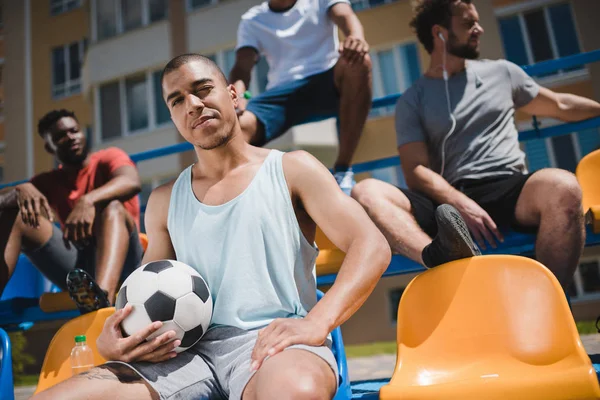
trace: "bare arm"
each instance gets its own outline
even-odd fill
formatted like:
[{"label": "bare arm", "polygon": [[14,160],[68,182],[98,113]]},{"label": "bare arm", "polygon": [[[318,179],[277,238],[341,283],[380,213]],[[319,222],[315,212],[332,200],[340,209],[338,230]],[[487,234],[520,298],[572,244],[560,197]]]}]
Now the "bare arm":
[{"label": "bare arm", "polygon": [[114,171],[112,177],[107,183],[96,189],[89,192],[84,196],[86,200],[95,205],[107,203],[112,200],[117,199],[124,201],[129,199],[138,194],[141,190],[141,181],[137,169],[132,166],[122,166]]},{"label": "bare arm", "polygon": [[328,13],[330,18],[339,28],[344,33],[345,38],[340,45],[339,50],[345,60],[352,64],[364,59],[369,51],[369,46],[365,39],[363,27],[350,5],[346,3],[337,3],[329,8]]},{"label": "bare arm", "polygon": [[346,37],[349,36],[353,36],[364,40],[365,39],[363,27],[350,5],[346,3],[337,3],[329,8],[328,13],[331,20],[336,24]]},{"label": "bare arm", "polygon": [[251,47],[244,47],[237,50],[235,63],[230,73],[229,82],[234,85],[238,93],[241,95],[246,91],[250,84],[251,74],[252,69],[259,59],[257,50]]},{"label": "bare arm", "polygon": [[411,190],[421,192],[434,200],[440,204],[446,203],[454,205],[460,201],[465,195],[449,184],[442,176],[430,169],[430,164],[427,146],[425,142],[413,142],[400,146],[398,149],[402,168],[407,185]]},{"label": "bare arm", "polygon": [[306,318],[325,328],[329,332],[344,322],[362,305],[374,288],[382,274],[390,263],[391,251],[383,235],[372,222],[360,205],[340,190],[333,177],[325,167],[312,156],[304,152],[288,153],[284,158],[284,171],[293,195],[298,196],[305,210],[333,243],[347,253],[335,282],[324,297],[308,314]]},{"label": "bare arm", "polygon": [[566,122],[574,122],[600,116],[600,103],[587,98],[567,93],[557,93],[544,87],[540,87],[540,91],[534,100],[519,109],[529,114],[544,117],[549,117],[559,119]]},{"label": "bare arm", "polygon": [[487,212],[471,199],[448,183],[442,176],[430,169],[430,164],[426,142],[412,142],[399,147],[398,150],[404,175],[408,186],[411,190],[421,192],[434,200],[439,204],[449,204],[459,210],[478,244],[481,248],[486,249],[484,238],[492,247],[496,247],[494,236],[500,241],[504,240],[496,225]]}]

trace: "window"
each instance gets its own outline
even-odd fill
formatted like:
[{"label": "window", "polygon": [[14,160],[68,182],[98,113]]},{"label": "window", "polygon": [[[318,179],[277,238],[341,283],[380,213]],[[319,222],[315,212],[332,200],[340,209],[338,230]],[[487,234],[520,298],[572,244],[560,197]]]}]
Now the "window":
[{"label": "window", "polygon": [[100,121],[98,126],[102,140],[108,140],[155,129],[170,122],[170,114],[163,100],[160,82],[160,77],[162,70],[157,70],[126,77],[122,80],[101,85],[98,90],[98,97]]},{"label": "window", "polygon": [[145,75],[129,78],[128,77],[125,81],[127,108],[128,122],[128,131],[131,132],[148,128],[147,84],[147,80]]},{"label": "window", "polygon": [[216,4],[218,0],[189,0],[188,3],[188,8],[189,10],[193,10],[211,5],[212,4]]},{"label": "window", "polygon": [[142,26],[142,0],[121,0],[121,11],[123,23],[123,31],[131,30]]},{"label": "window", "polygon": [[167,9],[168,7],[167,0],[149,0],[150,23],[155,22],[165,19],[167,15]]},{"label": "window", "polygon": [[[408,44],[398,45],[388,49],[384,49],[370,53],[373,64],[373,94],[374,98],[378,98],[387,95],[395,94],[406,90],[421,76],[421,69],[417,46],[414,42]],[[372,110],[371,116],[385,115],[393,112],[394,106],[389,106],[384,109]]]},{"label": "window", "polygon": [[170,113],[166,105],[162,95],[161,76],[162,71],[155,71],[152,75],[154,95],[154,104],[156,120],[157,125],[163,124],[170,121]]},{"label": "window", "polygon": [[400,300],[405,288],[396,288],[389,291],[389,296],[388,294],[389,301],[390,319],[393,323],[397,323],[397,317],[399,304]]},{"label": "window", "polygon": [[101,86],[99,90],[100,94],[100,112],[102,127],[102,139],[104,140],[122,136],[121,121],[120,92],[120,87],[119,82],[114,82]]},{"label": "window", "polygon": [[70,11],[76,8],[80,7],[81,3],[80,0],[50,0],[50,11],[51,15],[56,15]]},{"label": "window", "polygon": [[96,40],[102,40],[164,19],[167,17],[168,0],[94,0],[92,10],[96,22],[95,35]]},{"label": "window", "polygon": [[98,40],[108,38],[117,34],[117,0],[101,0],[95,2],[96,8],[96,36]]},{"label": "window", "polygon": [[83,40],[63,46],[57,47],[52,50],[52,95],[55,99],[69,96],[80,93],[81,89],[81,66],[83,59],[84,49],[86,41]]},{"label": "window", "polygon": [[[500,17],[499,22],[506,58],[519,65],[527,65],[580,53],[580,46],[570,3],[564,2],[558,4],[554,3],[543,7],[528,9],[515,14]],[[558,75],[574,70],[580,70],[584,67],[576,67],[568,70],[555,72],[546,75]]]},{"label": "window", "polygon": [[[250,87],[249,89],[254,96],[265,91],[267,85],[269,68],[265,57],[261,56],[258,62],[253,69],[251,77]],[[235,49],[228,49],[214,54],[204,55],[213,61],[221,68],[227,79],[229,78],[229,74],[235,63]]]},{"label": "window", "polygon": [[353,9],[355,12],[366,9],[378,6],[378,5],[391,3],[397,0],[350,0],[351,5]]}]

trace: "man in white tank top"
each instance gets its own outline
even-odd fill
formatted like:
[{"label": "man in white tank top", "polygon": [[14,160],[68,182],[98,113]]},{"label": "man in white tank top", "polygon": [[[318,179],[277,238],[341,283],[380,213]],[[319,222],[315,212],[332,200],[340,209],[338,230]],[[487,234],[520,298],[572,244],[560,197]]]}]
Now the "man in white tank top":
[{"label": "man in white tank top", "polygon": [[[35,399],[108,398],[218,398],[241,399],[332,398],[337,390],[338,377],[335,359],[327,344],[329,333],[349,318],[364,302],[390,262],[391,252],[386,240],[357,203],[342,192],[327,169],[307,152],[281,153],[251,146],[244,139],[236,113],[239,98],[236,90],[213,62],[199,55],[178,56],[166,66],[163,75],[163,95],[175,124],[181,135],[194,146],[198,162],[183,172],[178,180],[159,187],[151,194],[146,211],[146,225],[149,243],[142,263],[182,257],[184,262],[203,262],[208,253],[220,253],[213,265],[191,265],[206,275],[216,305],[212,321],[229,321],[230,326],[213,326],[193,348],[178,354],[173,351],[180,340],[171,341],[175,332],[166,332],[148,343],[145,339],[162,325],[157,322],[135,335],[123,339],[118,325],[131,311],[128,305],[108,319],[97,343],[100,354],[112,362],[70,379],[38,395]],[[316,302],[313,272],[316,249],[312,249],[317,224],[346,255],[335,283],[321,300]],[[217,305],[232,285],[240,284],[241,273],[246,285],[237,295],[245,298],[243,304],[232,294],[218,310]],[[202,244],[221,234],[224,228],[228,239],[235,241],[235,249],[225,243]],[[213,228],[207,228],[222,211],[231,214],[234,220],[223,219]],[[189,224],[177,213],[195,206],[196,215],[187,215]],[[263,306],[244,309],[249,301]],[[236,215],[237,207],[254,207]],[[246,230],[257,233],[240,240]],[[279,248],[288,242],[290,248]]]}]

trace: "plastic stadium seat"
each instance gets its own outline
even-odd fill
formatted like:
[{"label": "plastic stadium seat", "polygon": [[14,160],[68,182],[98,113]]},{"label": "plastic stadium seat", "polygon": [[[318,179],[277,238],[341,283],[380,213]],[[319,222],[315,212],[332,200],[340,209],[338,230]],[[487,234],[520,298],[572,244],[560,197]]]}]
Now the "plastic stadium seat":
[{"label": "plastic stadium seat", "polygon": [[337,273],[345,257],[345,253],[336,247],[324,234],[319,227],[317,227],[315,241],[319,250],[319,254],[316,260],[316,271],[318,276],[333,274]]},{"label": "plastic stadium seat", "polygon": [[[43,391],[71,377],[70,352],[74,345],[74,336],[85,334],[87,338],[87,345],[91,347],[94,353],[94,365],[100,365],[106,361],[97,353],[96,341],[101,332],[107,318],[114,313],[115,309],[111,307],[103,309],[77,317],[65,323],[54,336],[48,348],[42,367],[36,393]],[[350,382],[345,352],[340,328],[338,327],[332,333],[332,350],[336,359],[340,377],[340,385],[334,400],[346,400],[351,398]],[[318,290],[317,295],[319,299],[324,295]]]},{"label": "plastic stadium seat", "polygon": [[0,399],[5,400],[14,400],[13,376],[12,367],[11,342],[6,331],[0,328]]},{"label": "plastic stadium seat", "polygon": [[115,309],[113,307],[101,309],[97,311],[82,315],[66,322],[55,335],[49,345],[42,367],[38,384],[36,389],[36,393],[43,391],[67,379],[72,376],[70,361],[70,353],[75,343],[73,338],[77,335],[86,335],[87,339],[87,345],[93,350],[94,356],[94,365],[102,365],[105,361],[99,354],[96,347],[96,341],[103,328],[105,320],[114,313]]},{"label": "plastic stadium seat", "polygon": [[144,251],[148,250],[147,249],[148,243],[148,239],[146,234],[141,232],[140,231],[139,236],[140,242]]},{"label": "plastic stadium seat", "polygon": [[581,342],[563,291],[553,274],[540,263],[524,257],[503,255],[490,255],[455,261],[427,271],[416,277],[407,287],[399,304],[397,324],[398,358],[391,382],[380,390],[380,399],[485,399],[489,400],[534,399],[554,400],[600,399],[600,390],[595,372]]},{"label": "plastic stadium seat", "polygon": [[600,149],[590,153],[581,159],[576,170],[576,176],[583,192],[583,210],[586,215],[586,222],[592,225],[593,233],[600,233]]},{"label": "plastic stadium seat", "polygon": [[[341,328],[337,327],[331,334],[332,342],[332,351],[336,360],[340,380],[338,390],[333,400],[350,400],[352,396],[346,356],[342,337]],[[325,294],[319,290],[317,290],[317,297],[319,301]]]}]

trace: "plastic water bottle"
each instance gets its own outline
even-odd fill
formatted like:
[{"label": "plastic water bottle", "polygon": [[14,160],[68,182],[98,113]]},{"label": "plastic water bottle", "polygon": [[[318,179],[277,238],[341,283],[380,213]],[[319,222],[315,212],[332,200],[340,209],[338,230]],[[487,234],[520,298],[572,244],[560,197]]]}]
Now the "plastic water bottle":
[{"label": "plastic water bottle", "polygon": [[74,376],[78,374],[86,371],[94,367],[94,361],[93,352],[91,348],[86,344],[86,335],[76,335],[75,338],[75,345],[71,352],[70,359],[72,370],[72,375]]}]

